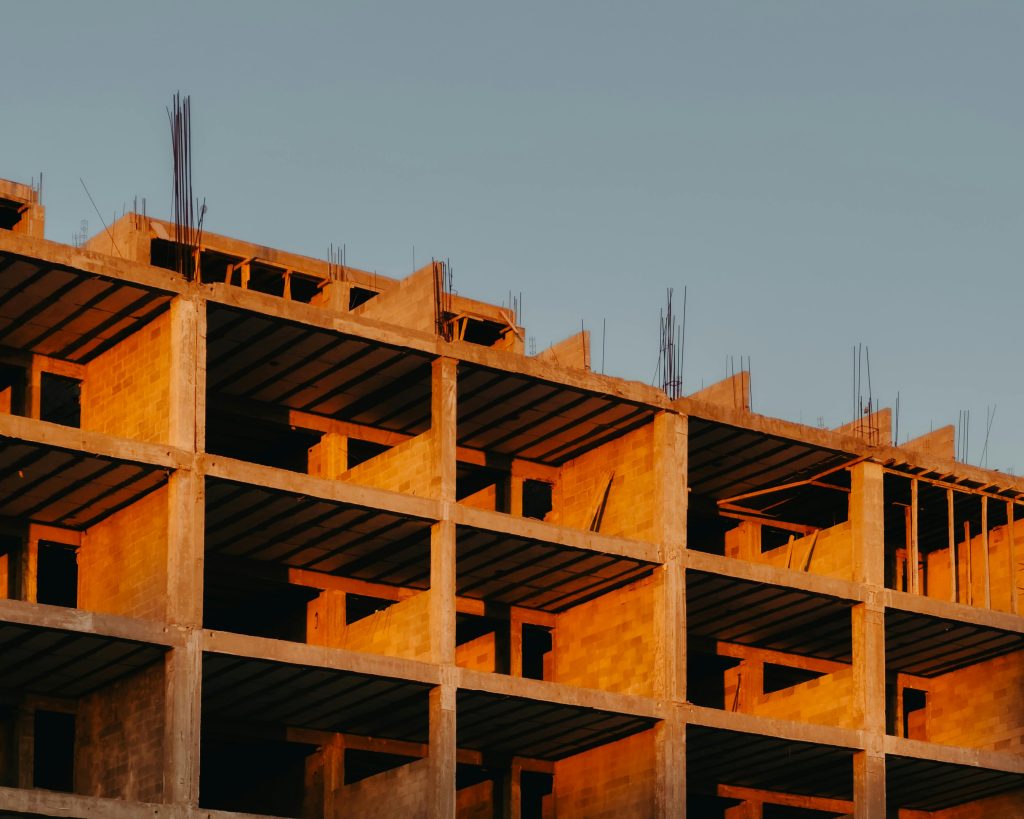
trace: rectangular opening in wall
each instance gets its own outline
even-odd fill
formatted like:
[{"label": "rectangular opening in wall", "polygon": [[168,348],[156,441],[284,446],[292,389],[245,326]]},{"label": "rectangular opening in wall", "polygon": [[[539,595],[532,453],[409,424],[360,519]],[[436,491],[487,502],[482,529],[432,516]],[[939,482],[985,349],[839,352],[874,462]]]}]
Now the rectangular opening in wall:
[{"label": "rectangular opening in wall", "polygon": [[40,399],[40,420],[47,421],[73,427],[80,427],[81,411],[81,380],[45,372],[41,376]]},{"label": "rectangular opening in wall", "polygon": [[34,718],[33,787],[66,792],[72,792],[74,788],[74,761],[75,719],[73,714],[36,710]]},{"label": "rectangular opening in wall", "polygon": [[552,801],[553,779],[552,774],[532,771],[521,771],[520,778],[521,813],[522,819],[540,819],[549,814],[548,809]]},{"label": "rectangular opening in wall", "polygon": [[283,296],[285,287],[285,269],[263,263],[253,262],[250,267],[250,275],[248,289],[274,296]]},{"label": "rectangular opening in wall", "polygon": [[903,689],[903,737],[911,739],[926,740],[925,722],[927,695],[925,691],[908,687]]},{"label": "rectangular opening in wall", "polygon": [[29,208],[25,203],[0,197],[0,229],[13,231],[15,227],[22,219],[24,212]]},{"label": "rectangular opening in wall", "polygon": [[25,369],[16,365],[0,364],[0,413],[19,415],[25,415],[25,395],[27,380],[27,373]]},{"label": "rectangular opening in wall", "polygon": [[293,273],[289,277],[289,296],[291,300],[303,303],[310,303],[316,296],[319,292],[323,283],[321,280],[309,276]]},{"label": "rectangular opening in wall", "polygon": [[525,623],[522,627],[522,677],[540,680],[547,679],[546,668],[550,660],[550,653],[553,647],[551,628]]},{"label": "rectangular opening in wall", "polygon": [[544,520],[553,507],[552,484],[544,481],[529,479],[523,481],[523,496],[522,503],[523,517]]},{"label": "rectangular opening in wall", "polygon": [[380,294],[378,291],[354,286],[350,288],[349,297],[349,310],[353,310],[373,298]]},{"label": "rectangular opening in wall", "polygon": [[77,605],[78,573],[77,551],[74,547],[59,543],[41,542],[38,548],[37,575],[37,603],[75,608]]}]

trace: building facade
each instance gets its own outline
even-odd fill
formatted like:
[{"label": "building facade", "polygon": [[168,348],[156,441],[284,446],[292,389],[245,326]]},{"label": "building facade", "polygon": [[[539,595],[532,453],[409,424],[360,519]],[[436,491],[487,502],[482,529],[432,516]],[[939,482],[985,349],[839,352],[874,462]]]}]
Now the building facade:
[{"label": "building facade", "polygon": [[401,281],[216,235],[205,235],[183,274],[173,224],[131,213],[79,248],[44,240],[42,207],[30,186],[0,184],[0,815],[96,817],[766,817],[1024,817],[1024,533],[1024,479],[955,461],[952,427],[894,447],[887,409],[838,430],[823,430],[752,413],[746,372],[685,398],[591,371],[586,333],[529,356],[514,311],[450,293],[443,266],[433,262]]}]

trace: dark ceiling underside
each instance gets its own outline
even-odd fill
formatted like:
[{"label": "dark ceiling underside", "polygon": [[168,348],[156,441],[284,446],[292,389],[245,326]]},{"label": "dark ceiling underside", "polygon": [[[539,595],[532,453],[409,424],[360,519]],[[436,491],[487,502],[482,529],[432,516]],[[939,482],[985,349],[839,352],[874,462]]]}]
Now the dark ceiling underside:
[{"label": "dark ceiling underside", "polygon": [[172,294],[101,277],[0,251],[0,345],[78,363],[85,363],[145,325],[167,307]]},{"label": "dark ceiling underside", "polygon": [[789,588],[756,583],[702,572],[687,571],[687,628],[691,635],[760,647],[848,663],[852,658],[850,602]]},{"label": "dark ceiling underside", "polygon": [[560,612],[633,581],[649,573],[653,565],[638,560],[577,549],[460,526],[457,535],[457,594],[492,602],[556,612]]},{"label": "dark ceiling underside", "polygon": [[550,703],[483,692],[461,690],[457,696],[457,730],[459,747],[499,754],[515,755],[538,759],[557,760],[622,738],[650,728],[655,721],[641,717],[618,714],[576,706]]},{"label": "dark ceiling underside", "polygon": [[337,670],[314,668],[277,662],[206,653],[203,658],[203,713],[219,719],[255,720],[264,723],[342,732],[425,743],[428,737],[428,685]]},{"label": "dark ceiling underside", "polygon": [[79,530],[85,529],[118,510],[134,502],[166,482],[167,471],[160,467],[23,442],[19,440],[0,438],[0,516],[35,521]]},{"label": "dark ceiling underside", "polygon": [[270,562],[376,582],[422,588],[429,587],[429,522],[380,511],[217,479],[208,479],[206,501],[206,548],[209,553]]},{"label": "dark ceiling underside", "polygon": [[649,407],[608,396],[462,363],[459,370],[458,389],[458,444],[468,447],[557,466],[650,421],[655,413]]},{"label": "dark ceiling underside", "polygon": [[885,642],[887,667],[892,670],[924,677],[933,677],[998,656],[1024,649],[1024,635],[911,613],[887,609],[885,616],[886,637]]},{"label": "dark ceiling underside", "polygon": [[888,802],[895,807],[926,811],[935,811],[984,798],[1024,787],[1024,775],[918,759],[890,756],[886,759],[886,789]]},{"label": "dark ceiling underside", "polygon": [[8,694],[21,693],[60,697],[77,698],[160,660],[165,652],[164,647],[111,637],[16,624],[0,623],[0,691]]},{"label": "dark ceiling underside", "polygon": [[262,402],[413,435],[422,433],[430,427],[431,366],[429,356],[241,310],[208,305],[208,389],[211,395],[223,395]]},{"label": "dark ceiling underside", "polygon": [[780,792],[838,799],[853,799],[853,750],[690,725],[686,731],[688,788],[713,794],[718,784],[767,789]]}]

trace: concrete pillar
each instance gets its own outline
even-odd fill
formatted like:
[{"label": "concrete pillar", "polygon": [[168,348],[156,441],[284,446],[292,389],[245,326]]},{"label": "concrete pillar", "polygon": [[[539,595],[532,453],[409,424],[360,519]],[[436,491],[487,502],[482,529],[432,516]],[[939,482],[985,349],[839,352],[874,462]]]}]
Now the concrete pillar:
[{"label": "concrete pillar", "polygon": [[169,444],[192,453],[192,466],[172,472],[168,486],[168,531],[166,609],[167,621],[182,628],[183,642],[168,653],[165,666],[165,743],[164,799],[169,803],[194,807],[198,805],[199,783],[199,752],[202,667],[202,621],[205,509],[204,481],[198,470],[197,452],[204,447],[205,409],[205,309],[187,295],[176,297],[171,304],[171,356],[168,386],[169,426]]},{"label": "concrete pillar", "polygon": [[851,491],[849,499],[849,515],[852,538],[854,581],[882,588],[884,584],[884,516],[883,471],[881,465],[869,462],[862,462],[851,468]]},{"label": "concrete pillar", "polygon": [[456,528],[450,517],[456,494],[456,361],[442,357],[433,363],[432,380],[432,414],[431,433],[436,455],[436,472],[433,483],[434,494],[441,500],[441,520],[431,529],[430,624],[431,660],[440,665],[442,683],[429,694],[429,815],[443,819],[454,819],[456,812],[455,774],[457,745],[456,719],[457,671],[455,661]]},{"label": "concrete pillar", "polygon": [[687,417],[664,411],[655,417],[653,432],[654,491],[656,495],[654,532],[660,547],[661,565],[655,572],[656,581],[654,627],[657,696],[663,701],[669,717],[656,728],[656,815],[660,817],[679,817],[685,813],[685,727],[682,707],[686,699],[685,596],[684,553],[686,546],[687,485],[686,480],[687,437]]},{"label": "concrete pillar", "polygon": [[885,816],[886,803],[884,742],[886,721],[885,668],[884,589],[884,520],[883,471],[879,464],[863,462],[852,468],[849,515],[851,520],[854,580],[863,584],[867,601],[852,608],[851,617],[855,707],[859,715],[866,748],[854,756],[854,790],[855,816],[874,819]]}]

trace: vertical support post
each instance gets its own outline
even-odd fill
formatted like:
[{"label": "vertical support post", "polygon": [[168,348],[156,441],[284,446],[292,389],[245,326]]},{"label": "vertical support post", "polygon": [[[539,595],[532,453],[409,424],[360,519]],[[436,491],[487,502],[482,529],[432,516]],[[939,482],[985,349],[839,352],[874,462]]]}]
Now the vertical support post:
[{"label": "vertical support post", "polygon": [[668,717],[657,726],[655,737],[657,764],[655,802],[655,815],[661,817],[677,817],[685,814],[685,728],[683,710],[686,697],[685,614],[685,559],[686,539],[688,419],[676,413],[662,411],[653,421],[655,505],[655,536],[658,540],[662,565],[656,571],[657,582],[654,623],[656,696],[663,702]]},{"label": "vertical support post", "polygon": [[970,532],[970,521],[964,521],[965,557],[965,579],[967,587],[966,602],[969,606],[974,604],[973,571],[973,555],[972,540]]},{"label": "vertical support post", "polygon": [[885,816],[886,797],[885,774],[886,675],[883,591],[884,583],[884,478],[880,464],[863,462],[852,467],[849,515],[853,540],[854,580],[865,587],[866,602],[851,609],[852,649],[855,706],[863,729],[864,749],[854,755],[854,816],[858,819],[874,819]]},{"label": "vertical support post", "polygon": [[166,607],[166,621],[181,628],[182,639],[168,654],[165,662],[164,797],[166,802],[195,808],[198,804],[202,663],[202,610],[205,514],[204,480],[200,473],[198,454],[204,443],[205,403],[205,309],[187,293],[171,302],[171,355],[168,388],[168,444],[192,453],[191,466],[173,472],[168,481],[168,531]]},{"label": "vertical support post", "polygon": [[911,480],[911,535],[908,564],[911,577],[910,591],[915,594],[921,594],[920,580],[919,531],[919,484],[916,478]]},{"label": "vertical support post", "polygon": [[984,599],[986,609],[991,609],[991,584],[988,523],[988,497],[983,495],[981,499],[982,507],[982,536],[981,541],[983,562],[984,584]]},{"label": "vertical support post", "polygon": [[1015,526],[1014,521],[1015,505],[1013,501],[1007,501],[1007,528],[1009,571],[1010,599],[1011,610],[1012,614],[1018,614],[1017,565],[1015,543]]},{"label": "vertical support post", "polygon": [[948,540],[949,559],[950,571],[950,588],[951,602],[958,602],[958,565],[955,540],[954,497],[952,489],[947,489]]},{"label": "vertical support post", "polygon": [[435,449],[435,472],[434,490],[441,503],[441,518],[431,530],[430,626],[432,662],[440,666],[441,682],[429,694],[429,815],[443,819],[454,819],[456,812],[455,772],[457,751],[456,714],[458,671],[455,664],[456,584],[456,527],[452,520],[452,509],[456,496],[456,479],[457,372],[455,359],[439,358],[432,363],[431,432]]}]

